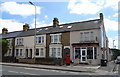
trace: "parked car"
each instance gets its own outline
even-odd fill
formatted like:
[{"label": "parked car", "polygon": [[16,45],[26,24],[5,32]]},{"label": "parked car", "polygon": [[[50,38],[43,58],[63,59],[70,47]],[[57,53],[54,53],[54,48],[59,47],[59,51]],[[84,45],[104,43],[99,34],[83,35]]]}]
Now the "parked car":
[{"label": "parked car", "polygon": [[120,64],[120,56],[117,56],[117,59],[115,61],[116,64]]}]

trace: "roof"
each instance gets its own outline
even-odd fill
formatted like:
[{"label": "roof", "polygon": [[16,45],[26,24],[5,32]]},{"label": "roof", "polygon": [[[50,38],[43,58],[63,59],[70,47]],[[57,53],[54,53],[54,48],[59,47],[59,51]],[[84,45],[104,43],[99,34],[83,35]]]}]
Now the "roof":
[{"label": "roof", "polygon": [[[48,34],[52,33],[50,34],[55,33],[66,32],[75,31],[86,30],[95,29],[99,29],[101,24],[100,25],[101,20],[99,19],[94,19],[96,20],[91,20],[79,22],[68,23],[64,24],[60,24],[59,26],[55,27],[51,26],[39,28],[36,28],[36,35],[47,34]],[[30,29],[27,31],[23,31],[10,33],[3,35],[3,38],[7,38],[10,37],[8,38],[13,37],[20,37],[31,36],[35,34],[35,29]]]},{"label": "roof", "polygon": [[10,38],[17,37],[17,35],[18,35],[23,31],[17,31],[15,32],[10,32],[6,34],[0,34],[0,38],[5,38],[3,39],[7,38]]}]

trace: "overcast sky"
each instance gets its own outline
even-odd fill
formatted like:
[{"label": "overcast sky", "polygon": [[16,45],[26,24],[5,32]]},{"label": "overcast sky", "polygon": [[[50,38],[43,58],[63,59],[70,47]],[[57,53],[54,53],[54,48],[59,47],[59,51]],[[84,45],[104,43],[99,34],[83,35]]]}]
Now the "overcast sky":
[{"label": "overcast sky", "polygon": [[[65,0],[58,0],[60,2],[54,2],[57,0],[53,0],[50,2],[51,0],[45,0],[41,2],[40,1],[34,2],[36,1],[30,0],[36,5],[37,9],[37,27],[50,26],[52,25],[53,18],[56,17],[59,19],[60,24],[63,23],[68,23],[78,21],[86,21],[86,20],[99,18],[99,13],[103,13],[104,15],[104,22],[106,31],[109,41],[109,47],[113,48],[113,40],[115,40],[115,44],[117,49],[118,47],[118,1],[120,0]],[[9,0],[9,2],[6,0],[5,1],[0,3],[0,10],[2,14],[1,13],[0,22],[0,32],[1,34],[2,30],[3,27],[8,28],[9,33],[10,32],[15,31],[22,30],[23,24],[28,23],[30,26],[30,28],[34,28],[34,6],[28,3],[27,1],[23,2],[15,2],[15,0]],[[45,1],[47,2],[44,2]]]}]

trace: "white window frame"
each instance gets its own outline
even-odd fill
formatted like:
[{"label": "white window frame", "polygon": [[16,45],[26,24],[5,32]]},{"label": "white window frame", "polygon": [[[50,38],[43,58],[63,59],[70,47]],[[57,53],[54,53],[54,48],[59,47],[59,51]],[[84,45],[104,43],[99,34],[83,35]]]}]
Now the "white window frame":
[{"label": "white window frame", "polygon": [[[41,44],[45,42],[45,36],[37,36],[36,38],[36,42],[37,44]],[[40,43],[39,42],[39,38],[41,38]]]},{"label": "white window frame", "polygon": [[[23,49],[19,49],[19,56],[23,56]],[[22,51],[21,51],[22,50]],[[22,53],[21,53],[22,52]]]},{"label": "white window frame", "polygon": [[[57,43],[61,43],[61,33],[57,34],[50,34],[51,38],[51,43]],[[57,36],[57,42],[55,40],[55,36]]]},{"label": "white window frame", "polygon": [[91,42],[93,40],[95,40],[94,37],[94,32],[92,32],[94,31],[90,32],[90,38]]},{"label": "white window frame", "polygon": [[23,45],[23,38],[17,38],[16,41],[17,41],[16,44],[19,45]]},{"label": "white window frame", "polygon": [[[17,50],[16,52],[17,49],[17,47],[15,50],[15,56],[23,56],[23,48],[19,48],[18,49],[18,55],[16,55]],[[20,55],[21,53],[20,49],[21,50],[22,49],[22,55]]]},{"label": "white window frame", "polygon": [[[51,57],[62,58],[62,47],[50,47],[49,50],[49,56]],[[51,56],[52,52],[52,50],[51,52],[52,48],[55,48],[56,50],[55,56]],[[60,55],[58,57],[58,48],[60,48]]]},{"label": "white window frame", "polygon": [[[39,50],[39,55],[36,55],[36,51],[35,53],[35,57],[45,57],[46,52],[45,54],[45,48],[43,47],[39,47],[41,48],[35,48]],[[43,55],[41,55],[41,49],[43,49]]]},{"label": "white window frame", "polygon": [[90,36],[90,32],[84,32],[84,41],[89,41],[89,36],[90,38],[89,34]]}]

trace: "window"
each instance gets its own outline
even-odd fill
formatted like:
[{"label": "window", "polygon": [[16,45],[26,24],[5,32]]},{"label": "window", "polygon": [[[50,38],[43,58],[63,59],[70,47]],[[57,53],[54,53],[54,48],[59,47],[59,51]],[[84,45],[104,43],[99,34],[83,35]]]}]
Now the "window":
[{"label": "window", "polygon": [[85,41],[89,41],[89,32],[85,32],[84,35],[84,39]]},{"label": "window", "polygon": [[61,36],[59,35],[51,35],[51,43],[60,43],[61,41]]},{"label": "window", "polygon": [[77,48],[76,46],[75,50],[74,55],[75,53],[74,58],[76,59],[80,59],[81,58],[80,53],[81,55],[80,51],[80,47]]},{"label": "window", "polygon": [[22,56],[22,51],[24,50],[20,49],[20,56]]},{"label": "window", "polygon": [[62,53],[61,48],[57,47],[52,47],[54,48],[50,48],[50,52],[49,56],[52,57],[61,57],[62,55],[61,56]]},{"label": "window", "polygon": [[39,49],[36,49],[36,56],[39,56]]},{"label": "window", "polygon": [[36,51],[36,56],[43,57],[45,56],[45,53],[44,48],[37,48]]},{"label": "window", "polygon": [[91,32],[90,40],[94,40],[94,34],[95,33]]},{"label": "window", "polygon": [[12,56],[12,49],[9,49],[8,54],[10,56]]},{"label": "window", "polygon": [[95,47],[87,47],[87,59],[97,59],[97,48]]},{"label": "window", "polygon": [[93,47],[87,47],[87,59],[93,59]]},{"label": "window", "polygon": [[80,33],[80,41],[83,41],[83,33]]},{"label": "window", "polygon": [[97,49],[98,48],[94,47],[94,58],[97,59]]},{"label": "window", "polygon": [[61,50],[62,49],[58,48],[58,53],[57,51],[58,54],[56,55],[61,56]]},{"label": "window", "polygon": [[44,52],[42,47],[40,50],[40,56],[44,56]]},{"label": "window", "polygon": [[23,38],[18,38],[17,41],[17,45],[23,45]]},{"label": "window", "polygon": [[38,43],[44,43],[44,36],[39,36],[41,37],[36,37],[36,43],[40,44]]},{"label": "window", "polygon": [[16,56],[18,56],[19,52],[18,48],[17,50],[16,48]]}]

